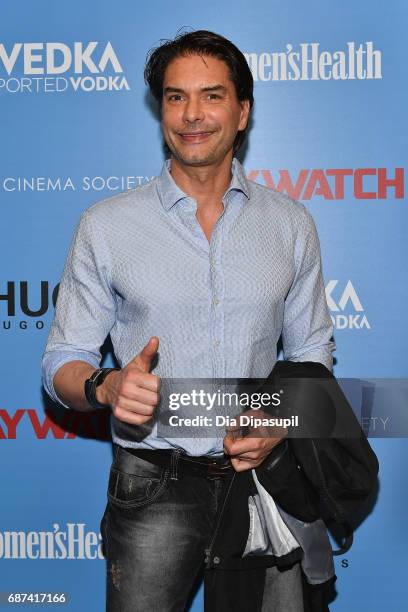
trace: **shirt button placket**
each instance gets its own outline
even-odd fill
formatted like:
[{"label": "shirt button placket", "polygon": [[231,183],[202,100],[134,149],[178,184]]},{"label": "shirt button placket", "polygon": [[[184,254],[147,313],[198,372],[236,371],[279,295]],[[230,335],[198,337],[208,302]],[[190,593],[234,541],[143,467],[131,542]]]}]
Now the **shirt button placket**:
[{"label": "shirt button placket", "polygon": [[213,348],[216,368],[214,375],[221,378],[224,370],[223,365],[224,358],[223,347],[223,325],[222,298],[223,275],[220,263],[220,254],[222,234],[222,218],[214,229],[210,247],[210,260],[211,282],[211,300],[212,304],[211,311]]}]

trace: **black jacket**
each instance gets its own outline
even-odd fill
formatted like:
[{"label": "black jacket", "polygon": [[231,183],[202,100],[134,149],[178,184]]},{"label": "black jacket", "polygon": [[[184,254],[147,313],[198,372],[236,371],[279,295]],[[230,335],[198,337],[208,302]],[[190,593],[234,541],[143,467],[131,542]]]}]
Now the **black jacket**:
[{"label": "black jacket", "polygon": [[[300,435],[287,438],[275,447],[266,460],[254,471],[235,473],[225,494],[211,542],[207,551],[205,583],[205,612],[256,612],[261,610],[266,566],[276,565],[283,571],[301,559],[305,612],[326,612],[335,579],[330,548],[322,519],[345,523],[348,517],[370,493],[376,481],[378,462],[353,412],[331,372],[320,363],[279,361],[260,389],[272,392],[277,389],[284,391],[286,413],[297,414],[303,420]],[[252,527],[249,506],[261,487],[272,497],[290,530],[301,545],[290,549],[286,554],[275,555],[270,550],[243,556]],[[317,550],[312,550],[315,546],[313,530],[316,526]],[[302,540],[303,531],[310,534]],[[317,577],[312,576],[317,564]]]}]

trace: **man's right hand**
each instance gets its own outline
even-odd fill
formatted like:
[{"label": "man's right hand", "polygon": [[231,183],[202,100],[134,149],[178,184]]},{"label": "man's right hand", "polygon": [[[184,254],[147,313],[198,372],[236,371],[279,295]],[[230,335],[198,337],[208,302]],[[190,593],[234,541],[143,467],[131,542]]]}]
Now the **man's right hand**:
[{"label": "man's right hand", "polygon": [[153,336],[138,355],[133,358],[122,370],[110,372],[101,385],[96,390],[96,397],[99,402],[110,405],[114,416],[119,420],[136,425],[140,425],[150,420],[159,401],[160,378],[150,373],[151,363],[158,351],[159,345],[159,337]]}]

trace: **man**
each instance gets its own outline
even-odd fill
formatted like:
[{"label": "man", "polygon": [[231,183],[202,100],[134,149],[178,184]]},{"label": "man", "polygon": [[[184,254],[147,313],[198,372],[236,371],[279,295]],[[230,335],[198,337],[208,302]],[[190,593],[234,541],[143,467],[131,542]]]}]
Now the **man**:
[{"label": "man", "polygon": [[[184,611],[200,570],[225,485],[233,470],[246,471],[261,464],[282,438],[160,438],[155,420],[162,378],[190,378],[265,377],[276,362],[277,342],[281,335],[285,359],[297,361],[318,361],[331,368],[332,329],[324,294],[318,240],[312,218],[303,206],[287,197],[247,180],[234,154],[244,139],[253,102],[253,79],[243,54],[227,39],[208,31],[195,31],[166,42],[149,55],[144,76],[160,106],[162,132],[170,154],[159,177],[144,186],[91,206],[81,217],[62,276],[54,320],[43,360],[44,385],[51,397],[65,405],[84,412],[103,405],[111,407],[114,457],[109,479],[108,502],[101,525],[108,564],[107,606],[109,610]],[[299,568],[298,564],[280,576],[273,567],[268,570],[277,610],[302,610]],[[99,370],[101,346],[109,332],[120,370]]]}]

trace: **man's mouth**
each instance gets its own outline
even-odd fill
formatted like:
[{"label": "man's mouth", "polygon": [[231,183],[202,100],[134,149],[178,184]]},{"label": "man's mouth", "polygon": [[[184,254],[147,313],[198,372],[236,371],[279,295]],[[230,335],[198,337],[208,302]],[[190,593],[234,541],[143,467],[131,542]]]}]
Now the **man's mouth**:
[{"label": "man's mouth", "polygon": [[185,142],[194,143],[199,143],[204,141],[210,137],[214,132],[212,131],[204,131],[196,132],[198,131],[194,132],[187,132],[179,133],[180,138]]}]

